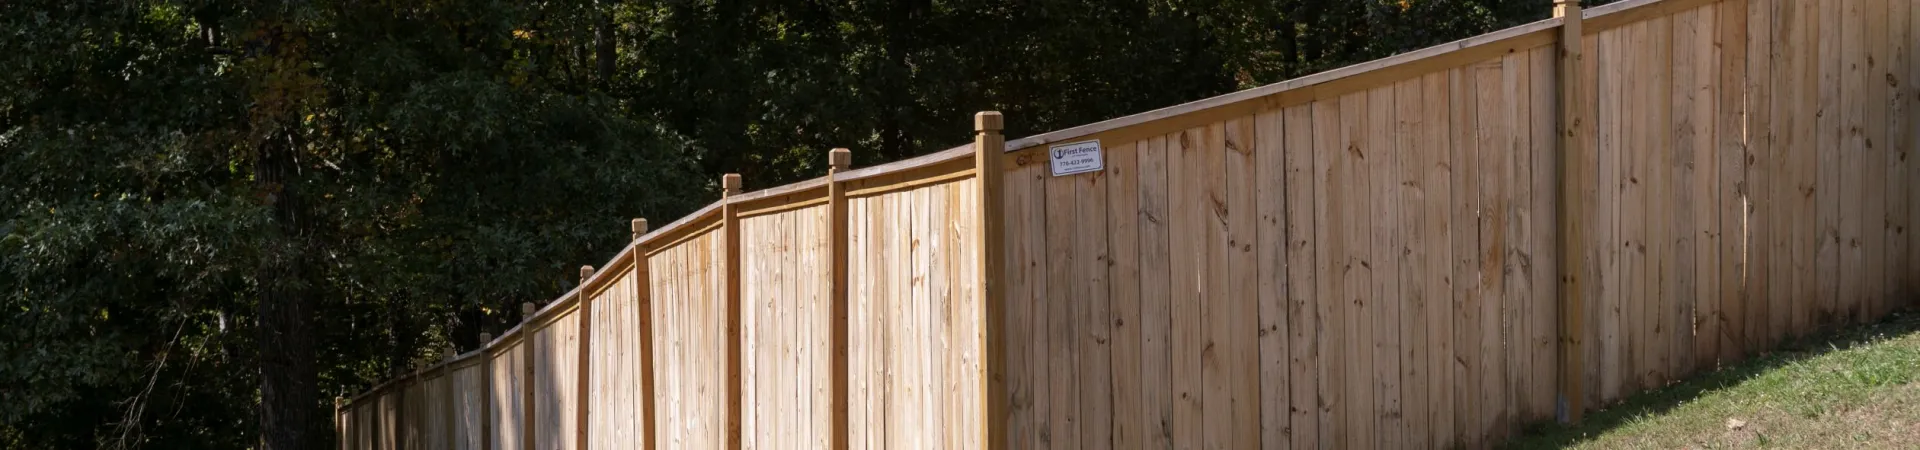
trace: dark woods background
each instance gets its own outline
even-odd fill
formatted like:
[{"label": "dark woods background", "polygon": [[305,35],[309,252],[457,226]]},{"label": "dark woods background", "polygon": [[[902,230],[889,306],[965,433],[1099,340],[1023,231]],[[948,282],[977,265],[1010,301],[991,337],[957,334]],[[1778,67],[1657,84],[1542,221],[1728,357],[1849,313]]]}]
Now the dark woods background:
[{"label": "dark woods background", "polygon": [[665,223],[717,197],[718,174],[738,171],[754,189],[821,175],[829,147],[852,147],[862,167],[965,143],[974,110],[1002,110],[1015,137],[1129,114],[1277,81],[1546,17],[1549,0],[607,0],[576,2],[497,0],[365,1],[11,0],[0,3],[0,448],[323,448],[329,441],[331,398],[362,390],[452,346],[471,350],[481,331],[500,332],[516,321],[520,302],[544,302],[571,287],[577,265],[598,263],[625,244],[632,216]]}]

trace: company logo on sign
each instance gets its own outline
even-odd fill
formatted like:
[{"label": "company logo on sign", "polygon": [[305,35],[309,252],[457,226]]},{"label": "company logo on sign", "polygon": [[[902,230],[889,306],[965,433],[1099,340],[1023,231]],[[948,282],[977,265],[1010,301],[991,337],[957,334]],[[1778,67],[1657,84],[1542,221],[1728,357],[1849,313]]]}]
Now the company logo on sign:
[{"label": "company logo on sign", "polygon": [[1098,140],[1053,145],[1048,149],[1051,162],[1051,169],[1053,176],[1060,176],[1099,171],[1103,169],[1104,160],[1101,147]]}]

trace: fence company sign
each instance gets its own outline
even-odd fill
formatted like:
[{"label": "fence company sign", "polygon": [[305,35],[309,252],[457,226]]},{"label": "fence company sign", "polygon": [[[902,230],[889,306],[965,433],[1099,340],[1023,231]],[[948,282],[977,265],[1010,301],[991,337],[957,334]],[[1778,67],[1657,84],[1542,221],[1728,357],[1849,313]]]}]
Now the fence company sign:
[{"label": "fence company sign", "polygon": [[1086,141],[1053,145],[1048,148],[1051,162],[1051,169],[1053,176],[1060,176],[1099,171],[1103,169],[1104,160],[1099,140]]}]

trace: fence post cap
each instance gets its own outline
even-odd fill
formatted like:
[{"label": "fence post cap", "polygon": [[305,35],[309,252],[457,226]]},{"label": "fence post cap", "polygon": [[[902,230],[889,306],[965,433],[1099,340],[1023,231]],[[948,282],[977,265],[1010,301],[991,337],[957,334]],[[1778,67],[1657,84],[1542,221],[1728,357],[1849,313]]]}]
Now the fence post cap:
[{"label": "fence post cap", "polygon": [[979,132],[992,131],[999,131],[1003,129],[1003,117],[1001,113],[997,111],[982,111],[975,114],[975,131]]},{"label": "fence post cap", "polygon": [[849,169],[851,165],[851,153],[850,149],[844,148],[832,148],[829,153],[829,164],[832,169],[838,171],[843,171]]},{"label": "fence post cap", "polygon": [[592,276],[596,269],[591,265],[584,265],[580,267],[579,272],[580,282],[584,283]]},{"label": "fence post cap", "polygon": [[451,347],[450,347],[443,350],[443,359],[447,361],[452,361],[457,356],[457,352]]},{"label": "fence post cap", "polygon": [[525,302],[522,304],[523,322],[528,321],[532,319],[532,317],[536,310],[536,306],[531,302]]},{"label": "fence post cap", "polygon": [[483,332],[479,334],[480,346],[484,348],[486,346],[492,342],[494,338],[492,333]]},{"label": "fence post cap", "polygon": [[334,399],[334,405],[336,409],[342,408],[345,403],[344,397],[336,396]]},{"label": "fence post cap", "polygon": [[635,218],[631,220],[630,227],[634,239],[637,239],[648,232],[649,225],[647,219],[643,218]]},{"label": "fence post cap", "polygon": [[731,196],[740,194],[742,189],[742,178],[740,174],[736,173],[729,173],[722,176],[722,185],[725,195]]}]

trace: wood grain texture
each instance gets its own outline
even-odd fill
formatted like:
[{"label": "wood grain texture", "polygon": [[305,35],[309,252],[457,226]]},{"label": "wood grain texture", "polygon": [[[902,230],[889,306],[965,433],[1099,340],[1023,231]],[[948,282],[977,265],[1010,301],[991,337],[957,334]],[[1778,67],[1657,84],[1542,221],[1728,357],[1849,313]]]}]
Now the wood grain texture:
[{"label": "wood grain texture", "polygon": [[1285,138],[1265,142],[1283,144],[1284,196],[1275,200],[1284,200],[1286,301],[1287,328],[1291,335],[1288,339],[1289,403],[1289,422],[1292,447],[1300,449],[1318,448],[1330,432],[1320,426],[1323,408],[1331,397],[1327,391],[1330,381],[1324,378],[1326,366],[1323,356],[1327,350],[1325,311],[1316,293],[1321,272],[1317,270],[1315,254],[1319,237],[1315,209],[1317,183],[1314,108],[1310,105],[1296,105],[1282,111]]}]

